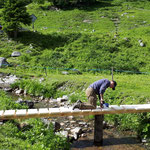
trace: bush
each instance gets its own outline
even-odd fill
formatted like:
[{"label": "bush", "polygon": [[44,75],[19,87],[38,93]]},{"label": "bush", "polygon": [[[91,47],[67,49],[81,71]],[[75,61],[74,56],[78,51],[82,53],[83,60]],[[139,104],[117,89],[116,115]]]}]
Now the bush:
[{"label": "bush", "polygon": [[7,96],[7,95],[4,91],[0,90],[0,102],[1,106],[0,104],[0,110],[4,110],[15,109],[21,109],[26,108],[28,107],[24,105],[24,106],[20,104],[16,103],[14,103],[16,102],[12,100],[11,97]]},{"label": "bush", "polygon": [[70,145],[66,138],[55,135],[54,131],[53,130],[53,126],[51,125],[48,126],[43,123],[42,122],[40,119],[30,119],[23,122],[21,122],[26,124],[31,127],[29,128],[24,128],[24,130],[20,130],[17,126],[18,122],[13,122],[15,121],[8,122],[0,126],[0,147],[3,147],[3,149],[12,149],[17,150],[21,149],[46,150],[54,150],[52,149],[59,150],[68,150],[70,149]]}]

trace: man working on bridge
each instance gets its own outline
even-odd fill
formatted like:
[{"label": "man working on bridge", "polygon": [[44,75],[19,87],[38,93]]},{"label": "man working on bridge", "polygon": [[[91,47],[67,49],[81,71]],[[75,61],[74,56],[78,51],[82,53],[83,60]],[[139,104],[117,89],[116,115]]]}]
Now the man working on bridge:
[{"label": "man working on bridge", "polygon": [[107,79],[102,79],[100,80],[99,80],[91,84],[86,90],[86,95],[88,99],[88,103],[81,102],[80,100],[77,101],[73,107],[73,111],[75,108],[84,109],[94,109],[96,108],[97,98],[97,94],[98,96],[100,101],[100,105],[102,109],[103,107],[104,102],[105,104],[103,97],[105,90],[109,87],[113,89],[111,90],[115,90],[115,88],[117,85],[116,81],[112,80],[110,81]]}]

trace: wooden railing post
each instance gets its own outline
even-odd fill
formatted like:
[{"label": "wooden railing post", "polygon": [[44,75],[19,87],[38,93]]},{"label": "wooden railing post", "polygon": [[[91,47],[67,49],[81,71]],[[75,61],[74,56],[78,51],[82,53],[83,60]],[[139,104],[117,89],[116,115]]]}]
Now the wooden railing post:
[{"label": "wooden railing post", "polygon": [[95,115],[94,130],[94,145],[98,146],[102,146],[103,142],[103,127],[104,115]]}]

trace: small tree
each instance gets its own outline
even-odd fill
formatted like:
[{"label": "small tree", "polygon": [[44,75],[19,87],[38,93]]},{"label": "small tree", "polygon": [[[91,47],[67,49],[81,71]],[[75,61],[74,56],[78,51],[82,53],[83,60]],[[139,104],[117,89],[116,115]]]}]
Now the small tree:
[{"label": "small tree", "polygon": [[3,29],[7,34],[10,37],[15,37],[16,39],[19,29],[20,28],[22,23],[26,25],[30,25],[31,23],[31,18],[29,14],[27,13],[26,8],[25,6],[27,5],[27,1],[23,0],[5,0],[4,5],[4,7],[2,15],[2,19]]}]

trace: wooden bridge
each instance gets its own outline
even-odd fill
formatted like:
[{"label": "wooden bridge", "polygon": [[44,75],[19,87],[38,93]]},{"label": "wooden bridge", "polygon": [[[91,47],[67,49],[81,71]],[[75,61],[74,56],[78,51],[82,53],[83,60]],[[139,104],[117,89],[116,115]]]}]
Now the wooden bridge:
[{"label": "wooden bridge", "polygon": [[95,145],[102,145],[103,141],[103,125],[104,115],[107,114],[116,114],[131,113],[135,113],[150,112],[150,104],[141,104],[137,105],[119,105],[121,106],[115,105],[110,105],[109,108],[105,108],[101,109],[100,107],[97,107],[97,109],[80,110],[78,109],[72,110],[72,107],[68,107],[52,108],[47,108],[33,109],[29,109],[11,110],[0,110],[0,120],[17,119],[35,118],[50,117],[72,116],[91,115],[95,115],[94,132],[94,141]]},{"label": "wooden bridge", "polygon": [[96,115],[113,114],[130,113],[137,113],[146,112],[150,112],[150,104],[141,104],[139,105],[119,105],[121,106],[115,105],[110,105],[109,108],[105,108],[101,109],[102,108],[97,107],[97,109],[93,109],[81,110],[78,109],[72,110],[72,107],[68,107],[50,108],[30,109],[26,109],[10,110],[0,110],[0,120],[11,119],[31,118],[51,117],[69,116],[89,115]]}]

